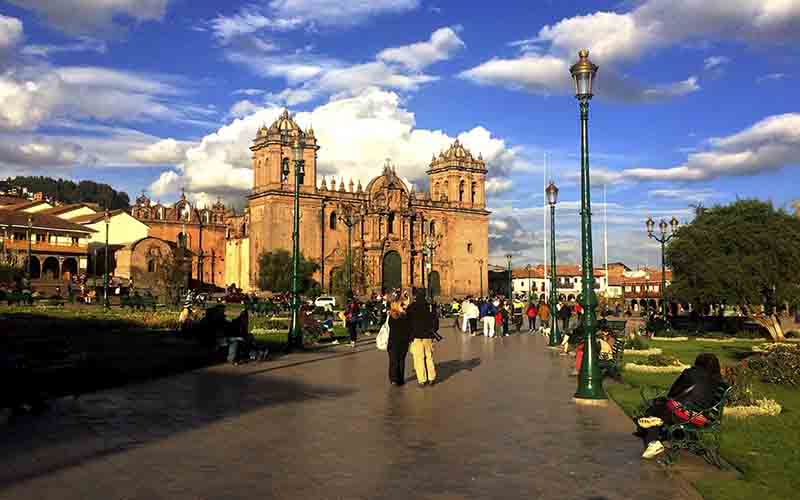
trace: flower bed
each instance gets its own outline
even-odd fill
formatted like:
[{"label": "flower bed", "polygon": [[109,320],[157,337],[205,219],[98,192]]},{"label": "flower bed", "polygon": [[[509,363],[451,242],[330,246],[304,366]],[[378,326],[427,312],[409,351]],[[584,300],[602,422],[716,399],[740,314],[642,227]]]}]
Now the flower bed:
[{"label": "flower bed", "polygon": [[800,346],[796,343],[787,343],[782,342],[778,343],[764,343],[757,345],[750,346],[753,352],[764,353],[768,352],[773,349],[777,346],[781,346],[789,348],[800,348]]},{"label": "flower bed", "polygon": [[774,400],[765,398],[757,400],[755,405],[727,407],[724,412],[724,417],[741,418],[745,418],[755,416],[778,416],[782,411],[782,406]]},{"label": "flower bed", "polygon": [[624,355],[637,356],[642,356],[659,355],[663,353],[662,349],[658,348],[651,348],[647,349],[627,349],[624,351]]},{"label": "flower bed", "polygon": [[651,337],[651,340],[658,341],[671,341],[675,342],[682,341],[688,341],[689,337],[684,336],[678,337],[657,337],[653,336],[655,337]]},{"label": "flower bed", "polygon": [[632,363],[626,363],[624,369],[627,371],[645,373],[679,373],[690,367],[687,365],[657,366],[647,365]]}]

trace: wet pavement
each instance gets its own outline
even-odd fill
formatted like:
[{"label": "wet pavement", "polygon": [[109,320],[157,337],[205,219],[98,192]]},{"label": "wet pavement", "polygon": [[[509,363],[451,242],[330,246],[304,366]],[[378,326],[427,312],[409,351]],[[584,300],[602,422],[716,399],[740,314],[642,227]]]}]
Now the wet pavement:
[{"label": "wet pavement", "polygon": [[572,361],[546,349],[544,338],[525,335],[492,340],[445,330],[445,341],[435,345],[440,384],[424,388],[417,387],[408,357],[405,387],[388,385],[388,356],[366,341],[355,350],[343,345],[319,352],[295,354],[270,362],[241,366],[219,366],[58,402],[52,413],[0,427],[0,499],[421,499],[435,500],[509,498],[574,499],[694,499],[700,497],[656,464],[641,463],[641,442],[631,435],[631,423],[613,403],[605,407],[583,407],[572,402],[576,379],[569,376]]}]

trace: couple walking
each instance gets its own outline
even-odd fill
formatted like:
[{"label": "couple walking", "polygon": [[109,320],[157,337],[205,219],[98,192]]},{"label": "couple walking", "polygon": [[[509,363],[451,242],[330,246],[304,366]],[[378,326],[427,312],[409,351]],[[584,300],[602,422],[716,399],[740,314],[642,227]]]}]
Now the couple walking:
[{"label": "couple walking", "polygon": [[437,337],[438,323],[438,317],[433,306],[428,303],[425,297],[425,291],[421,289],[416,289],[413,303],[403,302],[399,296],[394,296],[390,302],[388,315],[389,331],[388,347],[389,363],[389,379],[392,384],[400,386],[405,383],[405,361],[409,348],[412,355],[418,383],[422,386],[435,384],[436,372],[433,357],[433,341]]}]

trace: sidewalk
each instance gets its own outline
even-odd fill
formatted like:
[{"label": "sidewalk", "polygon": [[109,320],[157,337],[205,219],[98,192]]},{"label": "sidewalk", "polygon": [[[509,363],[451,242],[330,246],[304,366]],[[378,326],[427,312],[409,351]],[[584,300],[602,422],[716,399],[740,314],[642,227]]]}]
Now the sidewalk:
[{"label": "sidewalk", "polygon": [[448,331],[436,351],[440,383],[427,389],[416,386],[409,356],[405,387],[390,387],[387,381],[387,356],[365,341],[356,350],[344,345],[317,352],[292,354],[277,361],[237,367],[220,366],[59,402],[54,413],[4,429],[0,450],[0,499],[266,499],[456,499],[525,498],[560,499],[694,499],[700,497],[670,479],[661,467],[640,461],[641,446],[624,414],[612,403],[605,407],[581,407],[572,402],[576,379],[569,377],[570,361],[544,348],[544,339],[526,335],[491,340]]}]

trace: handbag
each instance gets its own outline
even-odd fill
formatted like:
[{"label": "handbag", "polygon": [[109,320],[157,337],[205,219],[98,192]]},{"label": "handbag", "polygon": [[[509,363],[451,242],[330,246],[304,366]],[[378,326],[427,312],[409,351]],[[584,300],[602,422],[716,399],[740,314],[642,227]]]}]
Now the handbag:
[{"label": "handbag", "polygon": [[389,333],[390,328],[389,325],[389,317],[388,314],[384,323],[381,327],[376,337],[376,346],[378,350],[386,351],[388,349]]}]

